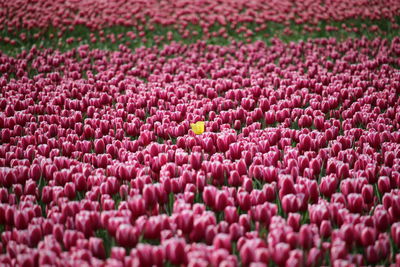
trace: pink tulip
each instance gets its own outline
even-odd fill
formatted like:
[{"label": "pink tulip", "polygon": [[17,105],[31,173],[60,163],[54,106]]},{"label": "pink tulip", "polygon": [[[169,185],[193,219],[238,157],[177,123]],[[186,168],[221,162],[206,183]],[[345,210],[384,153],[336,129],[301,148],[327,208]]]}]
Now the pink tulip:
[{"label": "pink tulip", "polygon": [[390,220],[389,215],[386,210],[377,210],[374,212],[374,216],[375,224],[377,229],[382,232],[386,230],[388,228]]},{"label": "pink tulip", "polygon": [[212,244],[213,241],[218,232],[217,231],[216,227],[213,225],[208,225],[205,230],[205,239],[207,244]]},{"label": "pink tulip", "polygon": [[300,228],[299,237],[300,245],[305,249],[310,249],[313,245],[313,235],[309,226],[305,225],[304,225]]},{"label": "pink tulip", "polygon": [[137,229],[127,224],[121,224],[118,228],[116,232],[116,239],[118,243],[122,246],[127,247],[133,247],[137,242],[139,237],[139,233]]},{"label": "pink tulip", "polygon": [[173,264],[181,264],[186,263],[187,259],[185,251],[185,244],[184,240],[173,238],[174,239],[169,239],[166,245],[166,258]]},{"label": "pink tulip", "polygon": [[334,245],[333,245],[330,251],[331,255],[331,260],[334,261],[340,259],[344,259],[347,255],[348,253],[346,248],[344,244],[343,243],[339,243]]},{"label": "pink tulip", "polygon": [[331,222],[326,220],[322,221],[322,222],[320,226],[320,235],[325,238],[327,238],[331,235],[332,229]]},{"label": "pink tulip", "polygon": [[146,203],[146,206],[149,208],[153,206],[157,201],[157,197],[156,192],[154,187],[149,185],[145,185],[144,189],[143,190],[143,197]]},{"label": "pink tulip", "polygon": [[275,247],[273,255],[273,258],[276,263],[281,265],[285,263],[289,256],[289,252],[290,250],[289,246],[285,243],[278,243]]},{"label": "pink tulip", "polygon": [[355,232],[353,226],[349,224],[343,224],[340,229],[340,235],[342,240],[343,240],[348,244],[350,244],[354,242],[354,238]]},{"label": "pink tulip", "polygon": [[29,216],[26,211],[20,211],[16,210],[14,214],[14,224],[17,229],[23,229],[27,228],[29,221]]},{"label": "pink tulip", "polygon": [[352,212],[360,213],[362,211],[364,203],[362,196],[359,194],[352,193],[347,196],[347,201],[349,210]]},{"label": "pink tulip", "polygon": [[369,228],[364,228],[361,232],[361,242],[364,247],[366,247],[373,244],[375,240],[375,234],[376,236],[375,229],[367,227]]},{"label": "pink tulip", "polygon": [[239,213],[238,215],[236,207],[232,206],[227,206],[224,210],[224,217],[225,221],[226,221],[230,224],[237,222],[239,218]]},{"label": "pink tulip", "polygon": [[231,250],[231,239],[229,235],[220,233],[222,234],[217,234],[214,238],[213,242],[213,246],[217,249],[224,249],[228,251],[229,253]]},{"label": "pink tulip", "polygon": [[201,164],[201,154],[196,152],[197,153],[192,153],[189,157],[189,161],[192,167],[196,170],[198,170],[200,168]]},{"label": "pink tulip", "polygon": [[374,246],[370,246],[366,248],[366,257],[367,261],[373,264],[378,262],[379,260],[379,256],[378,252]]},{"label": "pink tulip", "polygon": [[126,252],[124,248],[122,247],[112,247],[111,250],[110,256],[113,260],[114,259],[121,261],[123,260],[126,254]]},{"label": "pink tulip", "polygon": [[251,246],[250,242],[246,243],[245,244],[240,250],[240,254],[241,260],[243,265],[246,266],[250,265],[250,263],[254,261],[255,255],[255,253],[252,247]]},{"label": "pink tulip", "polygon": [[237,195],[237,200],[239,205],[241,209],[242,210],[246,211],[250,209],[251,205],[250,195],[246,192],[242,192]]},{"label": "pink tulip", "polygon": [[362,188],[362,192],[361,192],[364,202],[368,204],[373,202],[374,194],[373,186],[371,185],[364,185]]},{"label": "pink tulip", "polygon": [[297,212],[299,210],[300,206],[300,201],[295,195],[291,194],[286,194],[282,199],[282,207],[285,213],[293,212]]},{"label": "pink tulip", "polygon": [[293,230],[297,232],[300,228],[300,221],[301,217],[300,214],[296,213],[289,213],[288,215],[287,224],[291,226]]},{"label": "pink tulip", "polygon": [[378,180],[378,188],[381,194],[383,194],[390,191],[391,187],[390,181],[389,177],[385,176],[381,176]]}]

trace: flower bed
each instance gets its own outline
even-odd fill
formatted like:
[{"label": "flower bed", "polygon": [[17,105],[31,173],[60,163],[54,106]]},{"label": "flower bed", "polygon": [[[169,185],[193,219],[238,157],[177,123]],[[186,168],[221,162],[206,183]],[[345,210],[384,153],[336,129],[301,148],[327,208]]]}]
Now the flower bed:
[{"label": "flower bed", "polygon": [[[400,39],[350,39],[340,42],[332,37],[286,44],[274,38],[270,47],[261,42],[246,44],[235,42],[228,46],[209,45],[200,41],[190,45],[173,43],[162,48],[140,48],[133,52],[121,44],[118,51],[104,51],[82,46],[63,53],[56,50],[33,48],[14,57],[2,54],[0,58],[0,144],[0,217],[2,264],[29,266],[49,264],[77,266],[85,265],[138,266],[186,265],[191,266],[261,266],[269,265],[294,266],[400,264],[400,254],[396,254],[400,245],[400,153],[399,112],[400,74],[399,69]],[[190,123],[205,121],[205,133],[193,134]]]},{"label": "flower bed", "polygon": [[400,2],[396,0],[374,1],[359,0],[333,1],[318,0],[296,1],[287,0],[273,1],[202,0],[198,1],[176,0],[172,1],[140,0],[114,1],[83,0],[79,1],[49,0],[15,0],[3,2],[0,11],[0,50],[18,54],[21,49],[30,49],[32,45],[65,50],[84,44],[90,44],[93,48],[116,49],[120,43],[130,47],[150,46],[157,45],[161,46],[174,40],[180,40],[187,43],[203,40],[220,44],[228,44],[233,40],[249,42],[277,37],[289,41],[316,37],[320,38],[333,36],[343,39],[347,37],[363,37],[374,38],[380,36],[391,37],[398,36],[400,20]]}]

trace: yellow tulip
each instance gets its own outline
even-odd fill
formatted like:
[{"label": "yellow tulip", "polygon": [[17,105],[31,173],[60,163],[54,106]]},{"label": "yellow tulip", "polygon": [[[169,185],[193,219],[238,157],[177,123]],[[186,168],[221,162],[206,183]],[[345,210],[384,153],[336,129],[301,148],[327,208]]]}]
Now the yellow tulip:
[{"label": "yellow tulip", "polygon": [[198,135],[202,134],[205,130],[205,122],[203,121],[199,121],[194,124],[192,122],[190,125],[194,133]]}]

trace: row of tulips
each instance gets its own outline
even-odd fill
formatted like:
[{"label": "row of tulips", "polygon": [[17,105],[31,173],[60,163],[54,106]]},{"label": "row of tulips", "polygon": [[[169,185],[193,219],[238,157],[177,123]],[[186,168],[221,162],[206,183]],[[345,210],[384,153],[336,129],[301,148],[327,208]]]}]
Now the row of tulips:
[{"label": "row of tulips", "polygon": [[[368,2],[360,0],[342,1],[326,1],[320,0],[294,1],[284,0],[278,2],[260,1],[247,1],[225,0],[219,1],[205,0],[200,2],[183,0],[167,1],[157,1],[153,0],[145,1],[132,0],[126,1],[109,1],[101,2],[94,0],[72,1],[42,1],[16,0],[3,3],[0,13],[0,30],[5,33],[0,39],[1,45],[19,46],[26,43],[34,42],[38,43],[54,40],[54,44],[64,36],[63,41],[58,41],[59,46],[75,43],[80,44],[86,41],[93,43],[134,43],[139,40],[144,43],[150,41],[155,44],[159,44],[179,38],[187,39],[198,38],[203,38],[207,39],[221,37],[225,39],[238,36],[246,40],[252,40],[256,36],[270,37],[278,34],[269,28],[275,27],[284,34],[290,35],[300,27],[303,33],[312,32],[324,33],[341,30],[353,34],[357,34],[361,31],[380,34],[390,33],[399,29],[398,20],[400,6],[398,1],[394,0]],[[362,21],[354,23],[354,19]]]},{"label": "row of tulips", "polygon": [[[33,48],[14,57],[0,54],[0,186],[0,264],[26,266],[53,265],[162,266],[166,265],[203,266],[318,266],[322,265],[345,266],[400,264],[400,162],[400,107],[399,38],[369,40],[362,38],[340,42],[334,39],[319,39],[285,44],[274,38],[272,47],[258,41],[252,44],[234,43],[225,47],[198,42],[192,45],[172,44],[161,48],[143,48],[133,51],[121,45],[119,51],[92,50],[84,46],[65,52]],[[205,129],[192,131],[192,123],[204,121]]]}]

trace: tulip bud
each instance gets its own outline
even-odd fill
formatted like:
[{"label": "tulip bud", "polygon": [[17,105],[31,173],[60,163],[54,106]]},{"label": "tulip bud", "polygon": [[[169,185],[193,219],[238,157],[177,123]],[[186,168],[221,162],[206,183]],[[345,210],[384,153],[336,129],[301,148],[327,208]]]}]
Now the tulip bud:
[{"label": "tulip bud", "polygon": [[217,230],[215,226],[213,225],[208,225],[205,231],[205,239],[207,244],[212,244],[212,243],[214,239],[217,234]]},{"label": "tulip bud", "polygon": [[350,244],[354,242],[354,230],[353,225],[347,224],[343,224],[340,229],[340,235],[342,240],[343,240],[348,244]]},{"label": "tulip bud", "polygon": [[312,248],[309,252],[307,258],[307,263],[306,261],[307,266],[319,266],[320,264],[321,259],[323,255],[322,251],[320,249],[316,248]]},{"label": "tulip bud", "polygon": [[283,265],[289,257],[290,248],[288,244],[284,243],[279,243],[277,244],[276,244],[274,249],[273,258],[276,263],[280,265]]},{"label": "tulip bud", "polygon": [[8,201],[9,196],[8,192],[6,188],[0,188],[0,202],[5,203],[9,202]]},{"label": "tulip bud", "polygon": [[370,246],[370,245],[374,244],[375,240],[375,234],[376,236],[375,229],[374,229],[370,227],[366,227],[361,230],[361,242],[364,247]]},{"label": "tulip bud", "polygon": [[214,248],[219,249],[224,249],[228,251],[229,253],[231,250],[231,239],[229,235],[227,234],[219,233],[221,234],[217,234],[214,238],[213,243]]},{"label": "tulip bud", "polygon": [[293,231],[298,231],[300,227],[300,223],[301,215],[298,213],[289,213],[287,221],[288,225],[292,227]]},{"label": "tulip bud", "polygon": [[122,247],[112,247],[111,249],[110,258],[115,259],[121,261],[119,262],[123,261],[125,256],[126,256],[126,252],[124,248]]},{"label": "tulip bud", "polygon": [[26,229],[28,225],[29,221],[29,218],[27,212],[23,211],[16,210],[14,214],[14,224],[17,229]]},{"label": "tulip bud", "polygon": [[74,174],[73,178],[76,190],[80,191],[81,192],[86,190],[87,186],[87,184],[85,176],[82,174],[81,174],[77,173],[79,174]]},{"label": "tulip bud", "polygon": [[193,152],[189,157],[189,161],[193,169],[197,170],[200,169],[201,165],[201,153],[195,152]]},{"label": "tulip bud", "polygon": [[242,192],[237,195],[237,200],[240,207],[242,211],[247,211],[249,210],[251,206],[251,202],[250,195],[246,192]]},{"label": "tulip bud", "polygon": [[386,231],[389,226],[390,222],[390,218],[388,212],[385,210],[375,210],[374,216],[375,224],[376,227],[379,231],[384,232]]},{"label": "tulip bud", "polygon": [[276,197],[276,187],[275,183],[271,183],[273,184],[264,184],[263,189],[262,189],[266,196],[266,200],[270,202],[271,202],[275,201]]},{"label": "tulip bud", "polygon": [[324,196],[329,198],[330,196],[331,198],[332,194],[336,192],[337,184],[337,179],[334,177],[330,176],[326,176],[321,178],[321,182],[319,187],[321,192]]},{"label": "tulip bud", "polygon": [[290,212],[298,212],[300,207],[300,202],[298,198],[295,195],[291,194],[287,194],[289,195],[285,195],[282,199],[282,208],[284,212],[288,214]]},{"label": "tulip bud", "polygon": [[232,206],[229,206],[225,208],[224,213],[224,217],[225,221],[226,221],[230,224],[237,222],[239,218],[236,207]]},{"label": "tulip bud", "polygon": [[91,237],[90,236],[89,243],[89,248],[93,255],[94,256],[101,259],[104,259],[106,255],[105,250],[103,243],[103,241],[101,238]]},{"label": "tulip bud", "polygon": [[128,206],[131,211],[132,211],[132,215],[135,217],[139,217],[141,215],[145,214],[145,201],[143,198],[139,197],[135,197],[131,199],[128,199]]},{"label": "tulip bud", "polygon": [[65,184],[64,189],[64,195],[70,199],[71,199],[75,198],[76,194],[75,188],[75,184],[71,182],[69,182]]},{"label": "tulip bud", "polygon": [[105,151],[106,146],[103,139],[96,139],[94,142],[94,152],[97,154],[103,154]]},{"label": "tulip bud", "polygon": [[292,179],[286,176],[285,176],[279,179],[280,188],[279,193],[280,200],[281,199],[282,199],[284,195],[291,194],[295,194],[296,192],[295,188],[294,187],[294,183]]},{"label": "tulip bud", "polygon": [[60,224],[55,224],[53,227],[52,235],[53,235],[58,242],[62,242],[63,240],[64,230],[64,226]]},{"label": "tulip bud", "polygon": [[250,216],[246,214],[243,214],[239,216],[239,224],[244,228],[246,232],[250,230],[251,226],[251,221]]},{"label": "tulip bud", "polygon": [[392,238],[394,243],[399,247],[400,245],[400,223],[398,222],[396,223],[394,223],[391,227],[391,238]]},{"label": "tulip bud", "polygon": [[313,245],[313,235],[308,225],[304,225],[302,226],[301,226],[299,234],[300,244],[304,249],[310,249]]},{"label": "tulip bud", "polygon": [[309,135],[301,135],[299,139],[300,139],[299,146],[300,144],[300,149],[306,151],[311,149],[312,147],[312,145],[313,141]]},{"label": "tulip bud", "polygon": [[379,260],[379,253],[375,247],[373,246],[368,246],[366,249],[365,253],[366,257],[368,263],[373,264],[377,263]]},{"label": "tulip bud", "polygon": [[233,170],[235,171],[231,171],[228,179],[228,182],[230,186],[240,186],[241,184],[241,178],[238,172],[238,171]]},{"label": "tulip bud", "polygon": [[185,251],[185,247],[186,245],[184,239],[173,238],[168,240],[166,247],[166,257],[172,264],[177,265],[184,264],[187,260],[186,252]]},{"label": "tulip bud", "polygon": [[246,242],[240,249],[240,256],[243,266],[247,266],[252,262],[253,262],[255,257],[255,253],[254,249],[251,245],[250,242]]},{"label": "tulip bud", "polygon": [[218,249],[213,251],[212,252],[210,257],[210,261],[213,267],[214,266],[224,266],[227,264],[224,262],[228,261],[226,259],[228,258],[229,254],[226,250],[222,249]]},{"label": "tulip bud", "polygon": [[361,193],[363,198],[364,202],[368,204],[372,203],[374,198],[374,193],[373,186],[369,184],[364,184],[366,185],[363,185]]},{"label": "tulip bud", "polygon": [[138,241],[139,235],[139,231],[134,227],[128,224],[121,224],[118,228],[116,234],[116,239],[118,243],[122,246],[127,247],[131,247],[135,246]]},{"label": "tulip bud", "polygon": [[154,206],[157,202],[157,197],[156,192],[154,186],[150,185],[145,185],[144,189],[143,190],[143,197],[145,201],[147,209],[148,208],[150,208]]},{"label": "tulip bud", "polygon": [[38,181],[41,175],[41,173],[40,166],[36,164],[32,164],[29,170],[29,177],[33,179],[34,181]]},{"label": "tulip bud", "polygon": [[320,233],[321,237],[326,238],[327,238],[331,235],[332,229],[331,222],[327,220],[325,220],[321,222],[320,229]]},{"label": "tulip bud", "polygon": [[338,259],[343,259],[347,256],[348,252],[345,244],[343,243],[339,243],[332,246],[330,252],[331,257],[331,261],[334,261]]},{"label": "tulip bud", "polygon": [[389,177],[385,176],[381,176],[378,180],[378,188],[381,194],[383,194],[390,191],[391,189],[391,185]]},{"label": "tulip bud", "polygon": [[360,194],[352,193],[347,196],[347,204],[349,211],[353,212],[354,213],[361,213],[362,209],[363,211],[364,202],[362,197]]}]

